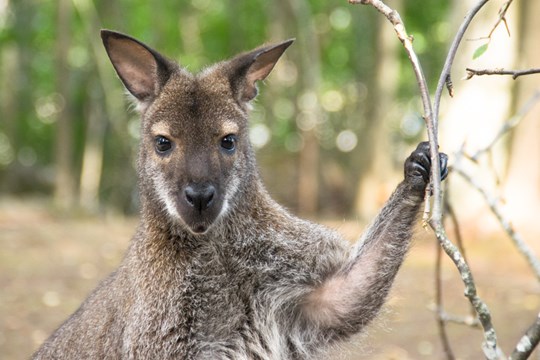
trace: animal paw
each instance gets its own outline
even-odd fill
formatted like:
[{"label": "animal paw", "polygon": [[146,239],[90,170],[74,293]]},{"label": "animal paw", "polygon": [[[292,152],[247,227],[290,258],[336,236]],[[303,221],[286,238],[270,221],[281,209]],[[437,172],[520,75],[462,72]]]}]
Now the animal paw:
[{"label": "animal paw", "polygon": [[[412,186],[413,189],[417,191],[424,191],[429,182],[431,166],[430,151],[430,147],[429,142],[421,142],[406,160],[404,168],[405,176],[405,181]],[[448,156],[443,153],[439,153],[441,180],[445,179],[448,173],[447,163],[448,161]]]}]

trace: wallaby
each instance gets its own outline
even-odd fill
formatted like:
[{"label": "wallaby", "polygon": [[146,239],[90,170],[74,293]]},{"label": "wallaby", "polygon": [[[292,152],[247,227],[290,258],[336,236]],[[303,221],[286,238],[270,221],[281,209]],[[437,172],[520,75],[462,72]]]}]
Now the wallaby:
[{"label": "wallaby", "polygon": [[[117,32],[102,30],[101,34],[105,48],[120,79],[134,98],[142,118],[138,170],[141,204],[141,222],[120,267],[100,284],[69,319],[55,331],[33,356],[38,359],[313,359],[359,332],[374,319],[383,304],[409,245],[413,229],[429,179],[430,163],[428,143],[421,143],[405,162],[404,178],[378,216],[356,245],[352,246],[335,231],[295,217],[271,199],[262,183],[248,137],[248,116],[251,101],[257,94],[257,82],[265,79],[292,40],[275,45],[264,46],[212,66],[194,75],[137,40]],[[442,178],[446,176],[447,156],[441,153]]]}]

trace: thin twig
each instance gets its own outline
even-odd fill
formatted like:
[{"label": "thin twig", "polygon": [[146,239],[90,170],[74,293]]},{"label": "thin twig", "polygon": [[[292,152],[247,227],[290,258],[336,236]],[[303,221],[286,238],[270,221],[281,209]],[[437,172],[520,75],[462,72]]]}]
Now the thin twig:
[{"label": "thin twig", "polygon": [[526,75],[536,74],[540,73],[540,68],[533,68],[521,70],[505,70],[501,68],[493,69],[483,69],[477,70],[479,69],[466,68],[467,74],[464,80],[469,80],[475,76],[490,75],[511,75],[514,80],[521,76]]},{"label": "thin twig", "polygon": [[[437,253],[435,267],[435,295],[437,319],[439,334],[445,355],[447,360],[454,360],[455,356],[453,353],[446,329],[447,322],[443,306],[443,297],[442,274],[442,248],[437,245]],[[448,197],[445,197],[445,209],[449,206],[448,201]],[[445,190],[448,190],[448,181],[445,185]],[[455,228],[456,234],[459,228]]]},{"label": "thin twig", "polygon": [[506,14],[513,0],[507,0],[501,7],[499,10],[498,14],[498,18],[487,38],[491,38],[494,32],[502,21],[505,25],[506,31],[507,29],[508,36],[510,36],[510,32],[506,19]]},{"label": "thin twig", "polygon": [[451,81],[451,70],[457,51],[465,33],[474,17],[478,12],[489,0],[481,0],[468,12],[458,30],[452,42],[441,73],[436,90],[433,103],[434,115],[434,123],[438,125],[439,107],[444,85]]},{"label": "thin twig", "polygon": [[467,154],[462,148],[457,156],[457,160],[454,166],[454,170],[468,182],[474,188],[482,195],[493,213],[518,250],[524,257],[533,271],[538,280],[540,281],[540,260],[534,255],[534,251],[530,248],[520,235],[514,228],[511,223],[503,214],[501,207],[501,200],[491,195],[471,176],[461,167],[459,159],[466,157],[476,162],[481,155],[489,151],[499,139],[512,129],[516,127],[530,110],[540,99],[540,90],[537,90],[525,103],[514,116],[504,123],[487,146],[478,150],[472,155]]},{"label": "thin twig", "polygon": [[519,233],[514,228],[511,223],[503,214],[501,207],[501,203],[500,199],[490,194],[471,176],[459,166],[454,165],[454,171],[464,179],[483,196],[486,202],[497,219],[514,244],[517,249],[524,257],[533,271],[538,280],[540,281],[540,262],[534,254],[534,252],[523,239]]},{"label": "thin twig", "polygon": [[[451,76],[451,69],[459,46],[463,39],[465,33],[473,19],[480,10],[489,0],[481,0],[467,13],[456,34],[449,49],[444,65],[440,75],[433,102],[433,121],[437,130],[439,119],[439,110],[443,87],[446,86],[451,97],[453,97],[454,93]],[[463,249],[461,237],[455,215],[447,202],[450,216],[454,224],[459,247]],[[450,253],[447,251],[452,249],[451,243],[442,236],[437,236],[450,258],[454,259],[460,253]],[[443,320],[441,318],[439,325],[443,345],[448,356],[453,356],[448,350],[447,339],[445,339],[445,331],[442,324]],[[496,348],[496,340],[494,331],[492,336],[490,331],[489,342],[486,335],[486,344],[490,342],[492,338],[495,338],[495,343],[494,348]],[[460,270],[463,279],[468,278],[472,278],[472,274],[468,275]],[[488,329],[492,326],[488,323],[487,328],[484,326],[485,334],[488,334]],[[441,229],[442,224],[438,224]],[[462,257],[465,259],[465,253]],[[438,314],[440,319],[441,313]],[[473,305],[472,300],[470,305]]]},{"label": "thin twig", "polygon": [[459,271],[463,282],[465,286],[464,294],[475,309],[484,333],[484,342],[482,345],[483,352],[487,359],[499,359],[501,352],[497,344],[497,339],[496,332],[493,326],[491,318],[491,314],[488,307],[480,298],[477,293],[476,286],[473,277],[472,272],[457,248],[448,238],[444,228],[441,226],[436,229],[436,235],[441,245],[447,254],[452,254],[451,259]]},{"label": "thin twig", "polygon": [[438,315],[440,319],[443,323],[451,323],[459,325],[463,325],[467,326],[471,328],[480,329],[481,325],[480,321],[474,316],[460,316],[448,313],[442,310],[438,311]]},{"label": "thin twig", "polygon": [[[465,261],[469,263],[463,242],[463,238],[461,230],[457,216],[451,205],[449,201],[449,194],[445,198],[445,207],[446,213],[451,222],[454,229],[454,233],[456,241],[457,246]],[[471,303],[470,313],[470,317],[475,318],[476,314],[474,307],[473,308]]]},{"label": "thin twig", "polygon": [[[437,128],[433,120],[433,114],[429,91],[423,71],[418,58],[413,48],[412,41],[412,37],[408,35],[405,27],[398,12],[390,8],[383,2],[379,0],[348,0],[352,4],[356,4],[371,5],[388,19],[392,25],[408,56],[414,71],[421,96],[424,113],[423,119],[426,125],[430,147],[431,169],[431,187],[434,199],[432,210],[431,221],[442,222],[442,199],[438,145],[437,132]],[[424,221],[427,222],[429,214],[424,213]]]},{"label": "thin twig", "polygon": [[510,357],[509,360],[523,360],[528,359],[531,354],[540,341],[540,313],[535,321],[528,329],[525,334],[520,340],[517,345]]},{"label": "thin twig", "polygon": [[473,39],[467,39],[471,41],[482,40],[488,40],[488,44],[491,40],[494,32],[500,24],[502,22],[504,23],[508,36],[511,36],[509,27],[506,18],[506,14],[513,0],[507,0],[501,7],[499,10],[498,15],[497,21],[495,23],[487,36],[485,36]]},{"label": "thin twig", "polygon": [[515,115],[505,122],[503,124],[499,130],[490,142],[484,147],[478,150],[474,154],[470,155],[463,152],[463,147],[460,151],[467,157],[476,162],[480,156],[489,151],[500,138],[518,125],[525,116],[540,99],[540,88],[534,92],[534,93],[525,103],[518,111]]},{"label": "thin twig", "polygon": [[443,249],[454,262],[460,273],[465,286],[465,295],[474,307],[484,330],[485,341],[482,347],[485,355],[489,359],[498,359],[500,354],[497,344],[496,333],[491,321],[491,315],[486,304],[478,297],[470,268],[456,247],[448,238],[442,223],[442,198],[437,133],[437,127],[434,123],[432,106],[426,81],[420,64],[412,45],[412,39],[407,33],[404,25],[398,13],[379,0],[348,0],[352,4],[371,5],[384,15],[392,24],[409,57],[417,80],[424,110],[424,119],[427,129],[430,146],[431,168],[431,183],[434,199],[432,214],[429,224],[433,229]]},{"label": "thin twig", "polygon": [[437,322],[439,334],[445,355],[448,360],[452,360],[455,359],[446,330],[446,322],[447,322],[443,308],[442,300],[443,296],[442,287],[442,278],[441,274],[442,270],[442,248],[439,246],[437,246],[437,254],[435,268],[435,296],[436,306],[435,310],[437,315]]}]

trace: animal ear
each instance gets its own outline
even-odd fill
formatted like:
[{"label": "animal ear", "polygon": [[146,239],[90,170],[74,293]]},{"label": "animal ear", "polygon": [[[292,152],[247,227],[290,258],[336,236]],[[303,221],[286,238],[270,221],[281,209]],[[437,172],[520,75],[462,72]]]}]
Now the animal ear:
[{"label": "animal ear", "polygon": [[105,49],[119,77],[129,92],[137,99],[140,108],[144,109],[155,99],[168,79],[175,65],[160,54],[139,41],[129,36],[117,32],[106,30],[101,30],[101,35]]},{"label": "animal ear", "polygon": [[255,98],[258,92],[256,82],[264,80],[269,74],[283,53],[292,43],[295,39],[291,39],[279,44],[262,47],[247,53],[237,56],[228,62],[231,67],[231,71],[229,77],[233,91],[239,101],[247,102]]}]

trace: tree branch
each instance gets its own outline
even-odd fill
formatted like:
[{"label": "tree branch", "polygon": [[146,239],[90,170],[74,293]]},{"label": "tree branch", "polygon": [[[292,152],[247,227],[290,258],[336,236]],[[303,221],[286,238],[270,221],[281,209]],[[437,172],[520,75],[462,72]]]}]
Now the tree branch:
[{"label": "tree branch", "polygon": [[484,342],[482,345],[483,352],[487,359],[500,359],[500,350],[497,344],[497,339],[496,332],[493,326],[490,312],[488,307],[480,298],[477,294],[476,286],[472,274],[468,265],[460,253],[458,249],[448,238],[444,228],[440,225],[436,230],[436,235],[442,247],[454,263],[460,274],[465,287],[464,294],[473,306],[477,314],[484,333]]},{"label": "tree branch", "polygon": [[514,116],[504,123],[487,146],[478,150],[472,155],[467,154],[463,150],[458,154],[456,162],[453,169],[484,197],[486,202],[497,219],[514,244],[517,249],[524,257],[533,271],[533,272],[540,282],[540,260],[535,256],[533,251],[514,228],[509,220],[503,214],[501,207],[501,200],[490,194],[467,173],[460,165],[460,160],[463,156],[475,162],[477,161],[479,157],[490,150],[501,137],[519,124],[520,122],[530,110],[540,99],[540,90],[537,90],[525,103]]},{"label": "tree branch", "polygon": [[469,80],[475,76],[490,75],[511,75],[514,80],[521,76],[526,75],[536,74],[540,73],[540,68],[533,68],[521,70],[505,70],[501,68],[499,69],[483,69],[479,70],[470,68],[466,68],[467,74],[464,80]]},{"label": "tree branch", "polygon": [[[454,229],[454,232],[457,246],[465,261],[468,263],[467,253],[466,253],[463,241],[463,238],[459,222],[456,214],[451,205],[449,201],[448,190],[448,182],[446,185],[447,189],[446,190],[447,195],[444,203],[447,216],[450,220]],[[476,313],[474,308],[471,305],[470,312],[470,317],[475,317]]]},{"label": "tree branch", "polygon": [[497,21],[495,23],[487,36],[482,37],[470,40],[480,40],[487,39],[489,44],[491,40],[494,32],[500,24],[502,21],[504,24],[509,37],[510,35],[511,37],[510,32],[506,18],[506,14],[513,0],[507,0],[499,9]]},{"label": "tree branch", "polygon": [[503,214],[500,203],[500,199],[491,195],[472,177],[459,166],[454,166],[453,170],[464,179],[483,196],[486,202],[495,216],[518,250],[525,258],[532,269],[536,277],[540,282],[540,262],[534,254],[534,252],[523,239],[519,233],[514,228],[511,223]]},{"label": "tree branch", "polygon": [[463,149],[459,150],[466,156],[473,161],[476,162],[481,155],[489,151],[499,139],[511,130],[516,127],[530,110],[540,99],[540,89],[538,89],[525,103],[519,110],[515,115],[505,122],[503,124],[499,130],[490,142],[484,147],[478,150],[472,155],[468,155],[463,152]]},{"label": "tree branch", "polygon": [[[498,359],[500,354],[497,344],[496,333],[491,321],[491,315],[486,304],[478,297],[470,268],[457,248],[448,238],[442,223],[442,198],[437,133],[437,126],[434,122],[433,113],[430,97],[425,78],[419,61],[412,45],[412,38],[407,33],[404,25],[398,13],[379,0],[348,0],[352,4],[372,5],[391,22],[397,35],[404,47],[411,62],[418,84],[424,110],[424,120],[426,124],[431,153],[431,188],[433,192],[434,200],[432,214],[429,224],[433,229],[443,249],[454,262],[460,273],[465,286],[465,294],[475,309],[484,330],[485,341],[483,345],[484,354],[489,359]],[[444,79],[445,83],[447,75]]]},{"label": "tree branch", "polygon": [[437,246],[437,254],[435,268],[435,300],[436,302],[435,309],[437,316],[437,323],[439,332],[439,336],[447,359],[451,360],[455,359],[448,337],[446,329],[446,319],[445,314],[443,308],[442,300],[443,296],[442,289],[442,278],[441,274],[442,270],[442,250],[440,246]]},{"label": "tree branch", "polygon": [[501,7],[498,14],[498,18],[487,38],[491,38],[494,32],[501,22],[505,23],[505,27],[509,36],[510,36],[510,33],[509,28],[507,24],[506,18],[506,14],[513,0],[507,0]]},{"label": "tree branch", "polygon": [[528,359],[531,354],[540,341],[540,313],[535,321],[528,329],[525,334],[520,340],[517,345],[510,357],[509,360],[523,360]]},{"label": "tree branch", "polygon": [[[390,8],[383,2],[379,0],[349,0],[349,3],[354,4],[371,5],[388,19],[392,25],[408,56],[414,71],[421,96],[424,112],[423,118],[426,125],[430,145],[431,171],[431,189],[433,193],[434,200],[432,212],[431,221],[442,222],[442,197],[440,177],[440,170],[438,146],[437,131],[437,126],[434,124],[432,106],[426,80],[421,66],[412,44],[413,38],[409,36],[398,12]],[[424,221],[427,222],[429,215],[425,209],[424,216]],[[426,200],[429,197],[426,191]]]},{"label": "tree branch", "polygon": [[439,109],[442,92],[444,85],[446,84],[452,97],[453,94],[452,87],[447,85],[451,82],[451,70],[457,51],[466,31],[474,17],[478,12],[489,0],[481,0],[468,12],[458,30],[453,40],[447,55],[439,80],[436,90],[433,103],[434,115],[434,120],[435,124],[438,124]]},{"label": "tree branch", "polygon": [[467,326],[471,328],[480,329],[481,325],[480,321],[474,316],[460,316],[448,313],[441,309],[433,309],[436,311],[440,321],[444,323],[451,323],[459,325],[463,325]]},{"label": "tree branch", "polygon": [[[435,287],[435,300],[436,302],[434,310],[437,316],[437,322],[439,331],[439,335],[447,359],[451,360],[455,359],[448,337],[446,329],[446,323],[452,323],[466,325],[471,327],[480,328],[481,324],[476,315],[475,309],[471,306],[471,316],[463,317],[450,314],[444,311],[442,300],[443,296],[443,291],[441,271],[442,271],[442,247],[438,246],[435,268],[435,276],[436,280]],[[468,262],[465,255],[459,223],[455,214],[448,200],[448,196],[446,196],[444,201],[445,209],[445,213],[450,219],[454,227],[455,236],[459,250],[460,250],[466,263]],[[446,186],[446,191],[448,190],[448,186]]]}]

